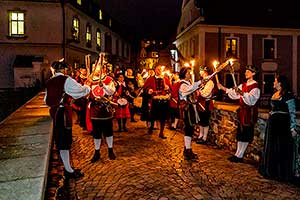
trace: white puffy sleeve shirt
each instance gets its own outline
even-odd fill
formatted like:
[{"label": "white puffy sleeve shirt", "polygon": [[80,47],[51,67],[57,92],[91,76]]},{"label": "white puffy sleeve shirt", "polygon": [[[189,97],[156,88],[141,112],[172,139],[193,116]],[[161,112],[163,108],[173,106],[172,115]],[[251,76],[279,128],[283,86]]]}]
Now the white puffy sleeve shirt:
[{"label": "white puffy sleeve shirt", "polygon": [[[258,100],[260,96],[260,90],[259,88],[255,88],[250,91],[251,92],[244,92],[243,96],[235,92],[236,91],[232,88],[229,89],[226,89],[226,93],[228,94],[229,98],[236,100],[242,98],[245,104],[251,106],[255,105]],[[247,82],[247,86],[253,84],[257,82],[253,80],[254,81],[251,81]],[[241,91],[242,89],[242,84],[241,83],[238,87]]]}]

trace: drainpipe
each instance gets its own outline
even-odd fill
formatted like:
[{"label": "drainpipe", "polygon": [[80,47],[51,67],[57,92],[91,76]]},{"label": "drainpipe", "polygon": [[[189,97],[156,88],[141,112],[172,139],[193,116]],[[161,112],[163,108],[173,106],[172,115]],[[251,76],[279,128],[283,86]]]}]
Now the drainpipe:
[{"label": "drainpipe", "polygon": [[65,0],[61,0],[62,14],[62,37],[63,35],[62,42],[62,53],[63,59],[64,57],[66,61],[65,55],[66,57],[65,50]]}]

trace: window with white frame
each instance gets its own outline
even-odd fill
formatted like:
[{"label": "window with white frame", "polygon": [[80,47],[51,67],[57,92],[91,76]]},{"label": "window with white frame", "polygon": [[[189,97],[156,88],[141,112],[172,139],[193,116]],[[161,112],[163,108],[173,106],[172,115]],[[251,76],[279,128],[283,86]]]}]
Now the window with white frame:
[{"label": "window with white frame", "polygon": [[266,73],[263,73],[262,76],[263,80],[263,84],[262,93],[265,94],[269,94],[269,95],[273,94],[274,91],[273,86],[275,78],[275,72],[270,72]]},{"label": "window with white frame", "polygon": [[76,17],[73,18],[72,29],[72,35],[73,39],[79,41],[79,30],[80,22],[78,18]]},{"label": "window with white frame", "polygon": [[97,29],[96,34],[96,47],[97,51],[100,51],[101,49],[101,33],[99,29]]},{"label": "window with white frame", "polygon": [[226,58],[238,58],[238,38],[234,37],[228,37],[226,38],[225,39],[225,54]]},{"label": "window with white frame", "polygon": [[91,29],[92,29],[90,24],[87,24],[86,29],[86,43],[87,47],[91,47],[91,42],[92,38]]},{"label": "window with white frame", "polygon": [[23,36],[25,33],[25,13],[21,11],[10,11],[9,14],[9,36]]},{"label": "window with white frame", "polygon": [[276,57],[276,39],[274,38],[263,38],[263,58],[266,59],[275,59]]}]

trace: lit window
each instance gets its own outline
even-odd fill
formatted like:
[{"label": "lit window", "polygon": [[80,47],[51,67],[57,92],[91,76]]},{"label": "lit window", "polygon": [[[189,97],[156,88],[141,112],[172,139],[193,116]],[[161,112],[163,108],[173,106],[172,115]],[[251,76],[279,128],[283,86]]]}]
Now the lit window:
[{"label": "lit window", "polygon": [[99,29],[98,29],[96,33],[96,47],[99,52],[101,49],[101,33]]},{"label": "lit window", "polygon": [[78,18],[74,18],[73,20],[72,31],[72,35],[74,40],[79,40],[79,19]]},{"label": "lit window", "polygon": [[99,10],[99,19],[102,20],[103,18],[102,14],[102,10]]},{"label": "lit window", "polygon": [[82,4],[81,0],[77,0],[77,4],[81,5]]},{"label": "lit window", "polygon": [[88,47],[91,47],[91,36],[92,38],[91,31],[91,26],[88,24],[86,27],[86,42]]},{"label": "lit window", "polygon": [[237,38],[226,38],[226,45],[225,43],[226,47],[226,58],[237,58],[238,56],[238,42]]},{"label": "lit window", "polygon": [[113,26],[112,25],[112,21],[113,20],[109,19],[109,27]]},{"label": "lit window", "polygon": [[9,36],[24,35],[25,32],[24,27],[25,23],[24,18],[24,12],[14,12],[14,11],[9,13]]},{"label": "lit window", "polygon": [[273,38],[264,38],[263,41],[263,58],[266,59],[275,59],[276,57],[276,40]]}]

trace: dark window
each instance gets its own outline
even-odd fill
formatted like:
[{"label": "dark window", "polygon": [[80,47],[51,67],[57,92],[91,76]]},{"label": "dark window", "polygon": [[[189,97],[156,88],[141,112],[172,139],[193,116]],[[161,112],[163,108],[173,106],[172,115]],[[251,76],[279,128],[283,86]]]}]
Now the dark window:
[{"label": "dark window", "polygon": [[274,59],[275,57],[275,40],[273,39],[265,39],[263,40],[264,44],[263,42],[264,52],[264,59]]},{"label": "dark window", "polygon": [[271,73],[267,74],[263,74],[263,94],[273,94],[274,90],[273,88],[273,84],[275,79],[275,74]]}]

